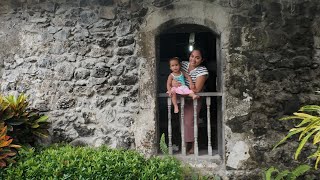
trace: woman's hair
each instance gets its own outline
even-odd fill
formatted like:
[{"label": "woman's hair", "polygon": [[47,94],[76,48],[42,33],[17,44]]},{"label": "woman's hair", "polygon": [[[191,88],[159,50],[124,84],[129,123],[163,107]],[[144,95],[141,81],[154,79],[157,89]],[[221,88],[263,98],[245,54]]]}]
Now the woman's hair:
[{"label": "woman's hair", "polygon": [[180,59],[177,57],[174,57],[170,58],[168,62],[170,66],[170,62],[175,60],[178,61],[179,65],[180,63]]}]

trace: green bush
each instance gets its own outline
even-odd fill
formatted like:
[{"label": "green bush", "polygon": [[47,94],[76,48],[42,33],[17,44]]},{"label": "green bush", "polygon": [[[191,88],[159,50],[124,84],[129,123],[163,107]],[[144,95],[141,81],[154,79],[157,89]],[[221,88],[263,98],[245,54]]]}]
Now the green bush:
[{"label": "green bush", "polygon": [[147,161],[147,165],[145,167],[143,171],[142,178],[147,180],[152,179],[159,179],[163,180],[172,179],[183,179],[183,173],[181,165],[179,161],[174,158],[170,156],[167,156],[163,158],[157,157],[152,158]]},{"label": "green bush", "polygon": [[162,159],[157,157],[146,160],[143,156],[134,151],[120,150],[113,150],[106,147],[95,148],[85,147],[59,146],[55,145],[53,146],[39,151],[29,150],[25,150],[21,151],[19,160],[16,164],[12,164],[0,172],[0,177],[10,180],[11,179],[95,179],[161,179],[183,179],[181,163],[171,157],[166,157]]}]

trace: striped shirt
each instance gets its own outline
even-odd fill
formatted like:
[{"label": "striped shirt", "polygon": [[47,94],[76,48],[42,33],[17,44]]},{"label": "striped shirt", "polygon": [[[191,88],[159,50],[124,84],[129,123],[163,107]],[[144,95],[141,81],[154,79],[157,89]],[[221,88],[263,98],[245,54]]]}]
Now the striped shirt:
[{"label": "striped shirt", "polygon": [[[188,61],[182,61],[182,63],[180,64],[182,64],[181,68],[182,70],[190,75],[193,82],[194,84],[196,81],[197,77],[205,75],[205,76],[209,76],[207,75],[209,74],[207,68],[203,66],[199,66],[197,67],[193,70],[188,73],[189,63]],[[189,82],[186,78],[186,85],[189,86]]]}]

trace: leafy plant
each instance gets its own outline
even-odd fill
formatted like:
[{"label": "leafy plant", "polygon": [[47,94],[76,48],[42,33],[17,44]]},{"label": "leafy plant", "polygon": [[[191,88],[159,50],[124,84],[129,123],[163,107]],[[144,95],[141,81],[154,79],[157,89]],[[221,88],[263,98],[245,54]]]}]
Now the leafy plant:
[{"label": "leafy plant", "polygon": [[161,136],[160,141],[160,148],[161,152],[165,155],[169,155],[169,152],[168,147],[165,141],[165,135],[164,132]]},{"label": "leafy plant", "polygon": [[4,123],[0,123],[0,167],[6,167],[8,163],[12,163],[16,161],[14,161],[14,156],[15,156],[17,152],[16,151],[17,148],[20,148],[20,146],[18,145],[11,144],[13,140],[11,137],[6,135],[7,131],[7,127],[3,125],[5,124]]},{"label": "leafy plant", "polygon": [[281,171],[274,167],[270,167],[269,169],[264,172],[264,180],[294,180],[298,177],[302,175],[306,172],[310,170],[311,167],[307,165],[300,165],[292,171],[286,170]]},{"label": "leafy plant", "polygon": [[164,158],[156,157],[152,158],[147,161],[147,164],[143,170],[142,179],[148,180],[151,179],[159,179],[163,180],[168,179],[183,179],[183,170],[181,164],[178,160],[171,156],[165,156]]},{"label": "leafy plant", "polygon": [[0,95],[0,122],[4,122],[8,127],[8,133],[14,140],[14,142],[22,144],[28,144],[33,145],[37,137],[47,137],[48,133],[49,124],[47,121],[48,117],[39,114],[36,110],[32,110],[28,108],[29,104],[27,98],[24,94],[21,94],[17,97],[10,95],[6,97]]},{"label": "leafy plant", "polygon": [[300,121],[300,123],[290,130],[286,137],[284,137],[281,141],[276,144],[274,148],[278,147],[281,144],[287,141],[287,139],[291,137],[296,134],[300,133],[299,140],[300,142],[298,147],[296,150],[294,158],[297,159],[303,148],[308,141],[313,137],[313,139],[312,143],[318,147],[316,151],[308,157],[311,158],[316,158],[315,168],[317,169],[318,164],[320,160],[320,148],[319,144],[320,140],[320,106],[314,105],[307,105],[299,109],[299,112],[294,113],[293,116],[285,117],[280,120],[296,120]]},{"label": "leafy plant", "polygon": [[146,159],[140,154],[135,151],[127,150],[110,149],[104,146],[99,148],[83,147],[73,147],[69,145],[52,145],[51,147],[40,150],[36,150],[28,151],[22,150],[19,161],[0,172],[0,179],[14,180],[15,179],[120,179],[143,179],[147,180],[152,179],[182,179],[183,176],[180,162],[172,157],[168,156],[164,158],[154,157]]}]

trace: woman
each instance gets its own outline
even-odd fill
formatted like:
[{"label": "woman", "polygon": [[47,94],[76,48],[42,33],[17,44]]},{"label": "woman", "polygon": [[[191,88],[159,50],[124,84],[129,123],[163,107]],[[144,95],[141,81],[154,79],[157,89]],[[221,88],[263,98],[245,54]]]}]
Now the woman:
[{"label": "woman", "polygon": [[[182,70],[190,75],[192,80],[194,84],[193,88],[191,90],[196,93],[201,92],[208,77],[208,72],[207,68],[201,65],[204,60],[202,51],[199,49],[194,49],[191,53],[189,57],[189,62],[186,61],[182,62]],[[188,149],[188,154],[193,154],[194,152],[194,117],[193,100],[189,99],[186,99],[184,109],[184,116],[185,142],[187,143],[187,147],[191,146],[189,150]],[[198,116],[201,108],[201,102],[202,101],[198,100],[197,112]],[[177,87],[181,85],[181,84],[175,81],[173,81],[171,86]],[[189,82],[187,80],[185,85],[189,86]]]}]

